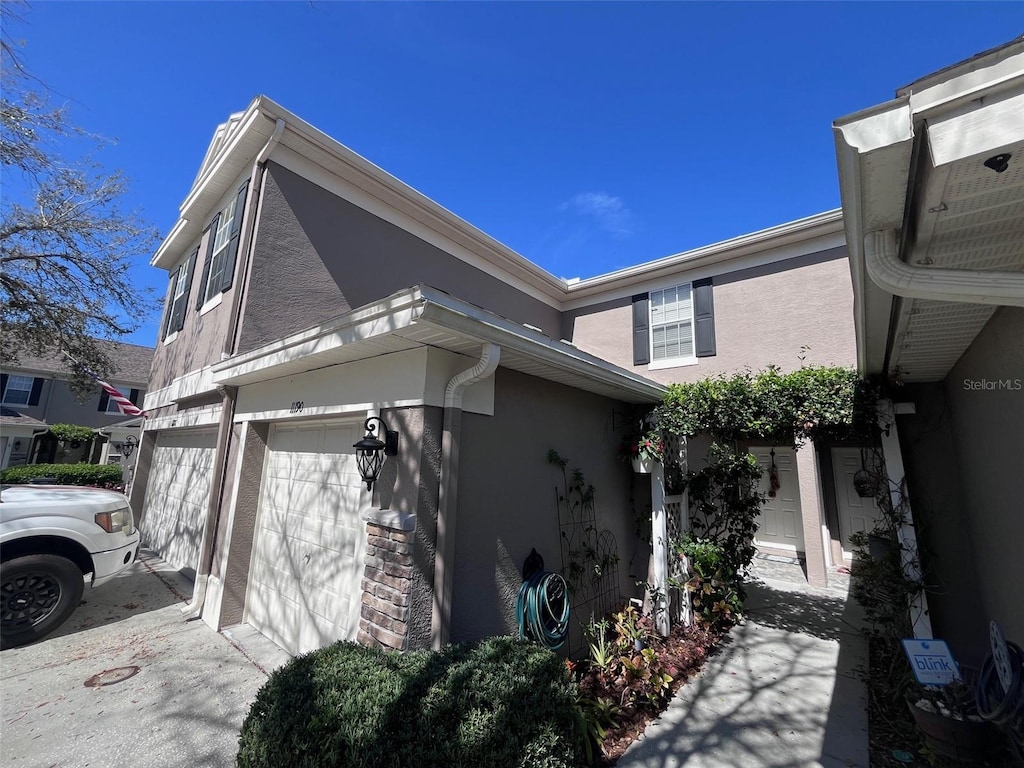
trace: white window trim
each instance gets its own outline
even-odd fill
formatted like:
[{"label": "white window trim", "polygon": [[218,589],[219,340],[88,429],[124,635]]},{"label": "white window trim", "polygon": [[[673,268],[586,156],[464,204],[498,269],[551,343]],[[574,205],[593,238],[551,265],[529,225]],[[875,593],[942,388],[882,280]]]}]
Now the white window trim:
[{"label": "white window trim", "polygon": [[179,334],[179,331],[174,331],[166,336],[163,341],[163,345],[167,345],[171,343],[176,339]]},{"label": "white window trim", "polygon": [[[206,283],[202,287],[204,299],[203,310],[214,301],[215,297],[209,295],[210,286],[214,283],[215,275],[218,280],[222,277],[226,266],[226,252],[230,243],[234,219],[238,212],[235,210],[237,202],[237,191],[220,210],[217,229],[210,232],[210,236],[213,240]],[[219,273],[215,268],[218,258],[222,259]],[[222,238],[218,246],[218,239],[221,235]],[[218,290],[217,295],[223,293]]]},{"label": "white window trim", "polygon": [[[34,383],[35,377],[22,374],[9,374],[4,390],[0,395],[3,405],[15,407],[30,407],[29,404]],[[25,403],[8,402],[7,397],[8,393],[11,389],[11,383],[13,378],[27,379],[29,383],[27,389],[18,388],[13,391],[28,392]]]},{"label": "white window trim", "polygon": [[[659,288],[653,289],[648,292],[649,303],[648,312],[648,351],[649,357],[648,370],[661,370],[695,365],[699,363],[699,359],[696,355],[696,329],[694,308],[693,281],[685,281],[667,284]],[[653,313],[654,305],[650,298],[653,293],[679,288],[687,285],[690,290],[690,321],[691,337],[694,351],[693,355],[654,360],[654,335],[655,325]]]},{"label": "white window trim", "polygon": [[202,306],[199,311],[200,316],[204,315],[221,304],[223,300],[224,292],[218,292],[215,296],[207,300]]}]

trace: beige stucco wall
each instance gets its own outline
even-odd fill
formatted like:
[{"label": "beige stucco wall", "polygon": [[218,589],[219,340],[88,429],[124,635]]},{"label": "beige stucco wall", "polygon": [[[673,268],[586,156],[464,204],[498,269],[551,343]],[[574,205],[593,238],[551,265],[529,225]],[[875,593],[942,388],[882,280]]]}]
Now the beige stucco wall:
[{"label": "beige stucco wall", "polygon": [[[579,348],[662,383],[698,380],[721,373],[733,373],[748,368],[758,370],[774,364],[787,371],[801,366],[801,355],[806,364],[856,365],[856,347],[853,323],[853,294],[845,248],[836,248],[822,253],[793,258],[765,266],[714,275],[714,298],[717,356],[699,358],[697,364],[658,370],[645,365],[633,367],[632,308],[628,297],[565,313],[563,331]],[[686,273],[681,272],[677,283],[690,281]],[[648,290],[638,286],[634,294]]]},{"label": "beige stucco wall", "polygon": [[1024,612],[1020,591],[1024,581],[1024,558],[1020,555],[1024,539],[1024,504],[1021,499],[1020,476],[1024,458],[1024,308],[1002,307],[995,314],[944,381],[951,408],[953,447],[959,466],[963,492],[962,497],[972,548],[970,554],[976,567],[983,620],[999,620],[1008,638],[1024,644]]},{"label": "beige stucco wall", "polygon": [[562,482],[561,470],[547,462],[548,449],[554,449],[569,461],[569,469],[578,467],[595,487],[597,527],[610,530],[618,542],[620,591],[625,595],[636,595],[634,583],[647,577],[647,546],[635,540],[634,502],[649,509],[650,492],[632,483],[650,483],[645,475],[635,475],[615,455],[622,436],[615,414],[629,413],[628,405],[499,367],[496,373],[494,417],[464,414],[462,429],[451,640],[455,642],[517,631],[514,609],[524,561],[534,546],[544,558],[546,570],[562,570],[556,497]]},{"label": "beige stucco wall", "polygon": [[400,290],[421,284],[433,286],[510,319],[535,325],[556,337],[562,320],[559,311],[522,292],[271,161],[265,179],[265,192],[253,261],[252,275],[240,332],[239,349],[243,352],[378,300]]}]

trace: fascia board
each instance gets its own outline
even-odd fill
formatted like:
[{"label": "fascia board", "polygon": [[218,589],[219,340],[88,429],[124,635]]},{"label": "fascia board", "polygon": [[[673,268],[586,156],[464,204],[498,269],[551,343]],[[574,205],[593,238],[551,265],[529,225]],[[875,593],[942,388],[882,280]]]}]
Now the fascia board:
[{"label": "fascia board", "polygon": [[[179,217],[168,234],[157,249],[150,262],[151,266],[169,270],[178,262],[186,245],[198,236],[201,230],[200,223],[208,212],[200,204],[209,197],[208,192],[218,178],[222,178],[229,163],[235,159],[239,152],[255,156],[259,146],[268,139],[273,129],[273,124],[261,119],[261,96],[248,107],[228,144],[221,148],[217,158],[194,184],[179,209]],[[238,175],[237,171],[232,171],[226,185]],[[216,196],[219,201],[223,190],[218,190]],[[263,125],[265,130],[258,130]]]},{"label": "fascia board", "polygon": [[[811,242],[843,231],[843,214],[840,208],[809,217],[637,265],[572,283],[568,285],[566,309],[572,309],[610,299],[618,295],[628,295],[630,288],[649,284],[653,281],[675,274],[706,268],[767,251]],[[807,253],[837,245],[833,242],[823,246],[808,247]],[[789,258],[798,254],[786,252],[780,258]]]},{"label": "fascia board", "polygon": [[974,101],[1013,86],[1024,76],[1024,42],[1016,42],[1003,48],[925,77],[900,90],[898,94],[910,99],[915,117],[930,117],[933,111],[948,108],[964,102]]},{"label": "fascia board", "polygon": [[482,342],[495,343],[504,350],[512,350],[556,368],[618,388],[651,403],[660,402],[667,390],[665,386],[613,365],[602,359],[586,353],[571,345],[551,339],[542,333],[500,317],[443,293],[424,286],[420,291],[425,303],[420,320],[469,336]]}]

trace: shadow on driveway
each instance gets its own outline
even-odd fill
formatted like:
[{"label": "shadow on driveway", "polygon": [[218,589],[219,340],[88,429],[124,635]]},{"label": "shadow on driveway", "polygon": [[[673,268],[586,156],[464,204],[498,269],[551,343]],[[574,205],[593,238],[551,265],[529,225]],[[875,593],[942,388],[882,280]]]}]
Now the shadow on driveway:
[{"label": "shadow on driveway", "polygon": [[0,724],[4,765],[73,768],[212,766],[233,766],[241,722],[272,664],[262,664],[241,652],[235,644],[200,621],[185,622],[179,609],[191,591],[190,582],[150,553],[121,578],[86,593],[86,601],[59,632],[38,643],[0,653]]}]

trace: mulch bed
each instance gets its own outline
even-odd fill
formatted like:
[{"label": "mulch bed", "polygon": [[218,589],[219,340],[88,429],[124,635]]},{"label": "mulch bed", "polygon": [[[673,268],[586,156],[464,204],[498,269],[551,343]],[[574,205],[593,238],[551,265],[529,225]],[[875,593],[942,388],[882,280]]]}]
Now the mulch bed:
[{"label": "mulch bed", "polygon": [[644,701],[629,702],[630,687],[623,678],[610,679],[589,668],[585,661],[577,666],[581,674],[579,685],[582,694],[596,698],[603,698],[613,700],[620,708],[615,716],[616,726],[607,729],[607,735],[603,745],[601,766],[613,766],[632,743],[643,733],[645,729],[667,706],[675,692],[698,672],[723,638],[725,633],[711,631],[699,622],[688,628],[681,626],[673,627],[668,638],[653,636],[648,639],[647,646],[655,650],[662,666],[672,677],[671,694],[664,698],[661,706],[655,707]]}]

